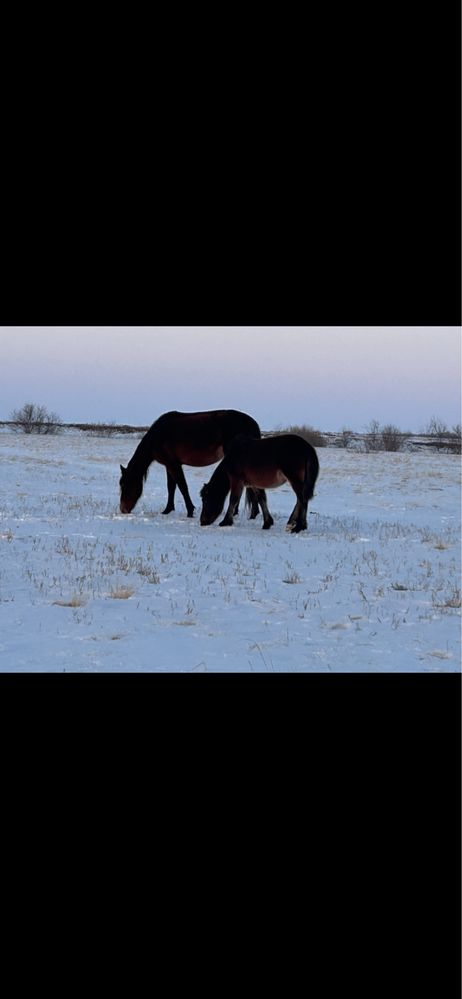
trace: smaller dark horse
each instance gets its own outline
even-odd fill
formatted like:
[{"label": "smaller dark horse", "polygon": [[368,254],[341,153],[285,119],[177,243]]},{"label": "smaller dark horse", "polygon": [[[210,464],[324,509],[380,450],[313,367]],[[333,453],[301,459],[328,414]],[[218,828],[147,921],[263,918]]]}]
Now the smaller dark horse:
[{"label": "smaller dark horse", "polygon": [[[170,412],[162,415],[144,436],[126,468],[121,465],[120,494],[120,511],[124,514],[130,514],[141,496],[150,465],[155,461],[164,465],[167,471],[168,503],[162,514],[168,514],[176,508],[173,502],[177,485],[183,496],[189,517],[193,516],[195,508],[191,500],[183,470],[183,464],[198,467],[208,466],[221,460],[237,435],[260,438],[261,434],[258,424],[250,415],[233,410],[214,411],[190,413]],[[259,514],[259,507],[256,497],[247,495],[248,504],[251,508],[253,519]]]},{"label": "smaller dark horse", "polygon": [[264,490],[277,487],[288,481],[296,494],[297,502],[288,521],[293,533],[298,533],[307,529],[307,514],[308,502],[313,498],[315,485],[319,472],[319,462],[315,449],[299,435],[283,434],[258,440],[240,436],[234,441],[228,453],[217,468],[208,484],[204,486],[200,494],[203,502],[200,522],[203,527],[212,524],[222,512],[226,497],[230,493],[229,508],[219,526],[232,526],[234,511],[241,497],[244,487],[253,487],[262,511],[264,520],[263,529],[269,529],[274,523],[267,506]]}]

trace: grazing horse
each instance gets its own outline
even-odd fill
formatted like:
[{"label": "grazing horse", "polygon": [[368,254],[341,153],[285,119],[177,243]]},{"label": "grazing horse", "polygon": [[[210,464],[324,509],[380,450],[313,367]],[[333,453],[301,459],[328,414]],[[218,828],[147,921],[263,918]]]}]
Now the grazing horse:
[{"label": "grazing horse", "polygon": [[314,488],[319,472],[319,462],[315,449],[299,435],[283,434],[258,440],[240,436],[234,441],[229,451],[215,471],[209,483],[203,487],[200,495],[203,503],[200,522],[203,527],[212,524],[222,512],[226,497],[230,493],[229,508],[219,526],[232,526],[234,511],[241,497],[244,487],[253,487],[262,511],[264,520],[263,529],[269,529],[274,523],[267,506],[264,490],[277,487],[288,481],[296,494],[297,501],[288,522],[294,534],[307,529],[307,507],[314,494]]},{"label": "grazing horse", "polygon": [[[195,508],[191,500],[183,470],[183,464],[198,467],[208,466],[221,460],[237,435],[260,438],[261,432],[257,422],[248,415],[232,409],[206,412],[190,413],[170,412],[162,415],[152,426],[141,441],[127,467],[121,465],[120,494],[120,511],[124,514],[131,513],[142,494],[149,467],[155,460],[165,466],[167,471],[168,503],[162,514],[168,514],[175,509],[174,502],[175,491],[178,486],[183,496],[189,517],[193,517]],[[251,517],[255,518],[260,513],[256,496],[247,494],[248,504],[251,508]]]}]

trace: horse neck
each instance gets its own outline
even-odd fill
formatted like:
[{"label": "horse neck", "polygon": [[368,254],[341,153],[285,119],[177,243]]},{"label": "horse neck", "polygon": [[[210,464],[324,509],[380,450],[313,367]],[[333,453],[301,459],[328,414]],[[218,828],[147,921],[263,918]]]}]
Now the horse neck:
[{"label": "horse neck", "polygon": [[247,414],[232,410],[220,411],[219,415],[224,439],[225,449],[230,444],[232,440],[238,436],[252,437],[259,438],[261,434],[258,424],[252,417]]},{"label": "horse neck", "polygon": [[220,500],[225,498],[230,489],[230,483],[225,458],[216,469],[210,481],[210,488],[216,491]]},{"label": "horse neck", "polygon": [[134,475],[146,478],[149,467],[155,459],[154,452],[154,443],[151,431],[148,432],[139,444],[129,464],[128,468]]}]

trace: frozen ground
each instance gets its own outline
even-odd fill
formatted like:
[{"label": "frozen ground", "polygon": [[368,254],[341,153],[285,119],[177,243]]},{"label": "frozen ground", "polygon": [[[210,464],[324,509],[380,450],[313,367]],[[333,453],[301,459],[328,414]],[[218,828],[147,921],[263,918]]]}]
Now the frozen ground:
[{"label": "frozen ground", "polygon": [[[367,454],[331,449],[319,449],[321,471],[309,516],[309,533],[293,536],[283,530],[295,500],[289,486],[268,493],[275,526],[269,533],[241,513],[234,528],[200,528],[198,520],[187,520],[181,496],[177,498],[177,511],[166,518],[159,513],[166,501],[165,469],[152,465],[144,495],[132,517],[118,515],[119,464],[128,462],[138,442],[132,438],[95,439],[81,433],[39,438],[14,435],[10,431],[0,433],[0,671],[16,672],[45,671],[112,672],[233,672],[460,671],[460,457],[440,454]],[[185,469],[193,500],[200,508],[199,491],[213,470]]]}]

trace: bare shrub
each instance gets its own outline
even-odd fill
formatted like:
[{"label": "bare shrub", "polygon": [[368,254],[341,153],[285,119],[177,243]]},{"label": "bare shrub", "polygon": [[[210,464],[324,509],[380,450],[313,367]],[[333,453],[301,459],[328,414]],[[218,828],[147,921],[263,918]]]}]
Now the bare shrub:
[{"label": "bare shrub", "polygon": [[11,413],[10,420],[14,425],[14,429],[21,431],[27,434],[55,434],[59,432],[62,426],[60,418],[56,413],[50,412],[43,406],[28,402],[26,402],[21,409],[15,410]]},{"label": "bare shrub", "polygon": [[353,441],[355,436],[353,431],[347,428],[342,428],[340,432],[338,444],[339,446],[344,448],[348,448]]},{"label": "bare shrub", "polygon": [[433,416],[425,428],[425,433],[434,439],[434,446],[439,450],[449,451],[455,453],[461,453],[461,425],[457,424],[450,430],[443,420],[438,417]]},{"label": "bare shrub", "polygon": [[387,424],[382,427],[380,432],[383,448],[383,450],[390,452],[397,452],[401,450],[403,445],[403,436],[398,428],[391,424]]},{"label": "bare shrub", "polygon": [[320,431],[308,425],[293,425],[282,431],[280,433],[296,434],[304,439],[314,447],[323,447],[327,446],[327,441]]},{"label": "bare shrub", "polygon": [[430,436],[441,437],[448,433],[448,427],[439,417],[433,416],[425,428],[425,433]]},{"label": "bare shrub", "polygon": [[461,423],[453,426],[450,432],[449,437],[449,448],[453,453],[461,454]]},{"label": "bare shrub", "polygon": [[383,451],[396,452],[402,449],[405,435],[395,426],[391,424],[386,424],[381,427],[377,420],[372,420],[366,429],[366,433],[364,437],[364,445],[367,452],[376,452]]},{"label": "bare shrub", "polygon": [[367,452],[373,452],[383,450],[380,432],[380,425],[378,420],[372,420],[366,428],[366,432],[364,438],[364,447]]},{"label": "bare shrub", "polygon": [[99,422],[88,426],[88,432],[91,436],[108,438],[113,436],[119,432],[119,429],[114,421],[110,421],[112,422],[106,423]]}]

